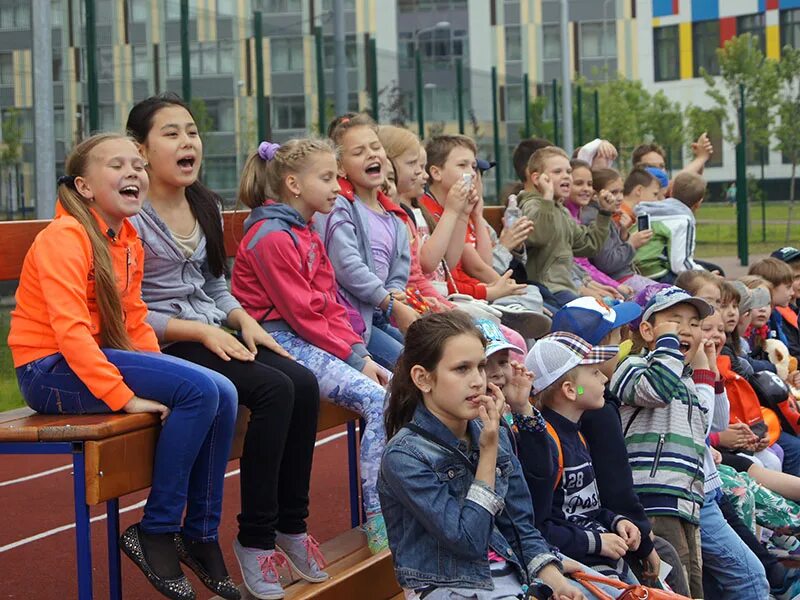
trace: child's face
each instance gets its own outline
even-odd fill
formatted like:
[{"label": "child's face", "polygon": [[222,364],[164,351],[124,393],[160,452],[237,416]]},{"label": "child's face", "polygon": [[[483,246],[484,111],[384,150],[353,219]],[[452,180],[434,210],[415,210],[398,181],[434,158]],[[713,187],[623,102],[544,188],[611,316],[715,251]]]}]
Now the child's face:
[{"label": "child's face", "polygon": [[429,176],[426,170],[427,162],[427,153],[424,147],[420,144],[418,162],[420,170],[421,170],[420,177],[422,181],[421,186],[423,187],[429,181]]},{"label": "child's face", "polygon": [[383,164],[386,172],[386,177],[383,186],[383,192],[393,200],[396,200],[398,194],[395,171],[391,164],[390,164],[388,160]]},{"label": "child's face", "polygon": [[487,358],[486,371],[487,380],[502,389],[512,376],[513,372],[509,359],[509,350],[505,349],[496,352]]},{"label": "child's face", "polygon": [[644,154],[641,158],[639,166],[644,167],[654,167],[663,170],[666,168],[664,157],[657,152],[653,151]]},{"label": "child's face", "polygon": [[800,261],[795,261],[789,264],[792,268],[794,275],[792,286],[793,292],[793,301],[797,301],[800,297]]},{"label": "child's face", "polygon": [[730,333],[734,331],[739,323],[740,317],[738,303],[732,301],[726,304],[721,304],[719,313],[720,312],[725,332]]},{"label": "child's face", "polygon": [[657,180],[653,180],[648,186],[638,186],[639,191],[638,197],[638,201],[643,202],[649,202],[656,201],[663,198],[661,185]]},{"label": "child's face", "polygon": [[378,188],[383,184],[385,177],[385,170],[384,163],[386,155],[382,145],[374,129],[367,126],[356,126],[347,130],[342,137],[341,143],[340,166],[341,172],[355,187],[370,190]]},{"label": "child's face", "polygon": [[583,207],[588,205],[594,195],[594,190],[592,184],[592,171],[584,167],[579,167],[573,170],[570,195],[570,199],[578,206]]},{"label": "child's face", "polygon": [[558,156],[552,156],[546,160],[543,172],[549,176],[552,182],[554,191],[554,198],[563,200],[569,197],[572,185],[572,171],[569,161],[566,157]]},{"label": "child's face", "polygon": [[717,311],[705,319],[704,319],[701,325],[702,337],[713,342],[718,356],[726,340],[726,333],[722,315],[720,311]]},{"label": "child's face", "polygon": [[792,299],[793,295],[793,288],[792,284],[782,283],[773,287],[772,296],[772,302],[773,306],[784,307],[788,306]]},{"label": "child's face", "polygon": [[768,321],[771,314],[771,307],[767,306],[767,307],[758,308],[751,311],[751,326],[754,328],[759,328],[764,326]]},{"label": "child's face", "polygon": [[287,176],[286,185],[290,192],[294,189],[293,193],[312,211],[327,214],[332,210],[340,189],[337,176],[337,164],[335,155],[331,152],[319,152],[310,156],[299,173]]},{"label": "child's face", "polygon": [[608,183],[604,189],[609,192],[614,200],[616,209],[619,210],[622,203],[623,197],[623,180],[619,178]]},{"label": "child's face", "polygon": [[599,365],[581,365],[575,368],[575,377],[574,382],[577,392],[575,406],[584,410],[595,410],[603,407],[604,403],[604,397],[605,385],[608,380],[607,376],[601,370]]},{"label": "child's face", "polygon": [[716,309],[720,309],[721,293],[719,286],[714,283],[707,282],[702,284],[701,286],[694,295],[696,297],[704,300]]},{"label": "child's face", "polygon": [[410,198],[414,198],[423,194],[423,182],[421,175],[423,171],[420,167],[419,156],[419,147],[413,147],[395,158],[394,163],[396,171],[396,183],[397,193]]},{"label": "child's face", "polygon": [[195,182],[198,178],[203,156],[203,147],[197,126],[189,111],[178,105],[172,105],[159,109],[153,116],[151,126],[141,150],[143,156],[149,164],[150,180],[159,180],[172,187],[187,187]]},{"label": "child's face", "polygon": [[485,350],[480,340],[475,335],[461,334],[451,338],[445,343],[441,358],[432,372],[425,371],[426,386],[420,388],[423,393],[425,406],[445,424],[458,423],[478,417],[481,398],[486,393],[487,385]]},{"label": "child's face", "polygon": [[[605,377],[610,380],[617,366],[619,359],[618,355],[599,365],[599,368]],[[601,342],[601,345],[613,345],[618,346],[621,342],[621,328],[616,328],[609,333]]]},{"label": "child's face", "polygon": [[[680,350],[684,357],[684,361],[687,365],[692,361],[700,345],[701,340],[700,319],[696,308],[689,303],[680,303],[655,314],[654,328],[658,328],[659,323],[671,322],[677,325]],[[655,346],[655,338],[649,343],[651,351]]]},{"label": "child's face", "polygon": [[451,187],[463,181],[463,176],[467,174],[471,175],[473,182],[477,180],[477,164],[475,155],[471,149],[462,146],[458,146],[452,149],[444,163],[441,167],[431,167],[431,175],[434,182],[440,185],[445,192],[449,191]]}]

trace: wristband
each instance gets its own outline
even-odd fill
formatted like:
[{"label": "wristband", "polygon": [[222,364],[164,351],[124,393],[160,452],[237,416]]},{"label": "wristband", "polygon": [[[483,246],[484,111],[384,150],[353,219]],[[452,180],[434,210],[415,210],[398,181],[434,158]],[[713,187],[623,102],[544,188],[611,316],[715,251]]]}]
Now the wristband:
[{"label": "wristband", "polygon": [[389,294],[389,302],[385,314],[388,321],[391,317],[394,305],[395,300],[393,294]]}]

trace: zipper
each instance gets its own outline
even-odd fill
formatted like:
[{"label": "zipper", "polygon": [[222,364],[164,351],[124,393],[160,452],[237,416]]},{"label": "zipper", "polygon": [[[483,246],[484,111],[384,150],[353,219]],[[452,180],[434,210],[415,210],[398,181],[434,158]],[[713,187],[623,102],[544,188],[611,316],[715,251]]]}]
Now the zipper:
[{"label": "zipper", "polygon": [[651,478],[655,477],[658,467],[665,442],[665,434],[659,434],[659,440],[656,449],[653,465],[650,472],[650,476]]},{"label": "zipper", "polygon": [[125,287],[123,291],[127,291],[130,283],[129,278],[129,273],[131,262],[131,251],[130,246],[126,246],[126,268]]}]

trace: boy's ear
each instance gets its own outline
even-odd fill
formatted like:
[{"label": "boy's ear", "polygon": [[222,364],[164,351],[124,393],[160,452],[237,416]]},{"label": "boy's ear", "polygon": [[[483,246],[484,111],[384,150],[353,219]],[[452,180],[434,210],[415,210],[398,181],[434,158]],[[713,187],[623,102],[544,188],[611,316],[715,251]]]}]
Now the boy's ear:
[{"label": "boy's ear", "polygon": [[655,329],[654,325],[647,321],[642,321],[639,327],[639,332],[645,342],[649,344],[655,341]]},{"label": "boy's ear", "polygon": [[526,172],[528,175],[528,181],[534,186],[538,188],[538,182],[540,174],[536,171],[534,171],[530,172],[526,170]]},{"label": "boy's ear", "polygon": [[573,402],[576,401],[578,395],[577,391],[577,387],[574,382],[567,378],[561,385],[561,391],[564,397]]},{"label": "boy's ear", "polygon": [[414,365],[409,372],[414,385],[422,392],[427,393],[431,391],[431,377],[429,372],[425,368],[420,365]]},{"label": "boy's ear", "polygon": [[442,179],[442,170],[441,166],[429,164],[428,167],[431,180],[439,183]]}]

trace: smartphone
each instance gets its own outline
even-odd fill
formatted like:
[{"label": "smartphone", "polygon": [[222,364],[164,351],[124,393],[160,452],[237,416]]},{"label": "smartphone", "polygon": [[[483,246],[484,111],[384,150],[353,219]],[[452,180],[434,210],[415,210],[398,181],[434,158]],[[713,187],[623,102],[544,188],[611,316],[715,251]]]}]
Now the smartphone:
[{"label": "smartphone", "polygon": [[637,217],[637,229],[641,231],[650,230],[650,219],[649,214],[644,214]]},{"label": "smartphone", "polygon": [[463,180],[464,182],[467,187],[471,187],[472,185],[473,179],[473,175],[470,173],[464,173],[462,174]]}]

